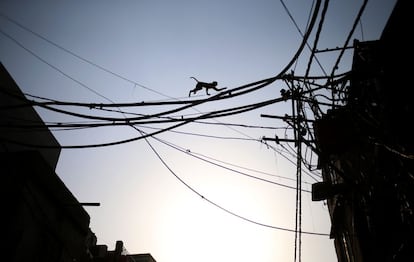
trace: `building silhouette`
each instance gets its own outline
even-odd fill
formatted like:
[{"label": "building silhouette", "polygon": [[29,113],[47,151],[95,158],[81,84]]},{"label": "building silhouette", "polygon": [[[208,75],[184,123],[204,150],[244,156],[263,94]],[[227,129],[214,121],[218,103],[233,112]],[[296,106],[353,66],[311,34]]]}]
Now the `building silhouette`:
[{"label": "building silhouette", "polygon": [[[2,236],[4,240],[1,249],[2,261],[19,262],[33,261],[46,262],[64,262],[68,261],[89,262],[156,262],[150,254],[140,254],[134,255],[122,253],[123,245],[122,241],[118,241],[114,251],[108,251],[106,245],[97,245],[97,238],[89,227],[90,217],[79,201],[72,194],[55,172],[60,153],[60,145],[48,129],[2,64],[0,64],[0,172],[2,180],[0,184],[0,188],[3,212],[1,221],[5,232]],[[35,126],[37,129],[29,128],[25,129],[25,125]],[[33,144],[39,145],[34,148]]]},{"label": "building silhouette", "polygon": [[94,258],[94,262],[156,262],[154,258],[149,253],[139,254],[129,254],[125,249],[122,241],[117,241],[115,247],[114,251],[108,251],[106,245],[98,245],[93,248]]},{"label": "building silhouette", "polygon": [[314,129],[319,156],[319,166],[322,170],[323,181],[312,186],[312,196],[314,201],[327,200],[332,225],[330,234],[334,241],[339,262],[348,261],[414,261],[414,218],[413,214],[414,196],[414,129],[411,123],[414,115],[413,95],[414,91],[412,84],[407,78],[412,74],[410,65],[405,66],[402,62],[412,55],[412,48],[407,38],[412,29],[408,29],[410,17],[408,1],[398,1],[387,23],[379,40],[366,42],[355,41],[351,81],[346,99],[346,106],[331,110],[314,124]]}]

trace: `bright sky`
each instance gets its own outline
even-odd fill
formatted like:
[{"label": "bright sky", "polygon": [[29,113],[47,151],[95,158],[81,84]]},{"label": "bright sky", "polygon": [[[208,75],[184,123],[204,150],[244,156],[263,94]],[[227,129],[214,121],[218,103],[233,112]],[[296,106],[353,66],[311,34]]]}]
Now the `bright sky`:
[{"label": "bright sky", "polygon": [[[117,240],[122,240],[130,253],[151,253],[158,262],[294,261],[295,225],[295,190],[287,187],[295,187],[296,172],[294,150],[293,145],[269,143],[269,147],[259,141],[261,137],[285,136],[285,129],[253,128],[240,125],[267,127],[286,127],[285,123],[259,116],[263,114],[283,115],[290,114],[290,102],[275,104],[233,116],[205,120],[201,123],[191,123],[152,138],[113,146],[83,149],[63,149],[56,172],[80,202],[101,202],[101,207],[85,207],[91,217],[91,229],[97,236],[99,244],[107,244],[111,250]],[[293,21],[280,1],[249,0],[169,1],[95,1],[2,1],[0,5],[0,58],[24,93],[61,101],[93,103],[157,101],[170,101],[207,98],[203,91],[188,99],[188,92],[196,85],[190,76],[209,82],[216,80],[220,87],[233,88],[277,75],[290,61],[303,39],[295,24],[304,32],[312,10],[312,0],[284,1]],[[349,1],[331,0],[317,49],[343,46],[363,1]],[[106,143],[140,136],[139,132],[131,127],[117,126],[74,130],[57,130],[53,132],[62,146]],[[201,113],[241,106],[279,97],[281,88],[287,88],[281,80],[261,89],[236,98],[206,103],[167,116],[182,117],[197,116]],[[396,0],[380,0],[369,2],[351,40],[378,40]],[[302,231],[329,234],[331,222],[324,202],[312,202],[310,193],[302,192]],[[337,261],[332,241],[328,236],[302,234],[302,262]],[[45,122],[93,122],[36,108]],[[178,107],[165,105],[154,107],[122,108],[127,112],[150,114]],[[292,68],[297,75],[304,75],[309,58],[309,51],[307,47]],[[338,52],[317,55],[324,69],[330,73]],[[83,110],[74,107],[65,109],[91,115],[118,117],[131,116],[91,109]],[[322,179],[317,171],[303,173],[303,189],[310,191],[312,183]],[[338,70],[343,73],[350,69],[352,51],[346,51]],[[169,125],[148,124],[136,127],[148,133]],[[314,62],[310,75],[324,75],[318,65]],[[315,163],[316,156],[307,154],[306,159]],[[249,220],[232,215],[219,207]],[[313,45],[314,31],[308,45]]]}]

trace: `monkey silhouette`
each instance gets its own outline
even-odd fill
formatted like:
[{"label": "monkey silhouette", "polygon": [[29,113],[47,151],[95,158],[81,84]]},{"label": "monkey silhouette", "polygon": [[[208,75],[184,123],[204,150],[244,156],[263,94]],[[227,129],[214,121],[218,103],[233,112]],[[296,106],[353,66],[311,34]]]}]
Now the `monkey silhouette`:
[{"label": "monkey silhouette", "polygon": [[191,93],[196,94],[196,93],[204,88],[205,88],[206,92],[207,95],[211,95],[208,92],[209,89],[214,89],[212,90],[220,91],[226,89],[226,87],[220,88],[217,87],[218,84],[217,81],[209,82],[211,83],[203,82],[202,82],[198,80],[194,77],[189,77],[193,79],[197,82],[197,83],[194,89],[190,90],[189,93],[189,98],[191,95]]}]

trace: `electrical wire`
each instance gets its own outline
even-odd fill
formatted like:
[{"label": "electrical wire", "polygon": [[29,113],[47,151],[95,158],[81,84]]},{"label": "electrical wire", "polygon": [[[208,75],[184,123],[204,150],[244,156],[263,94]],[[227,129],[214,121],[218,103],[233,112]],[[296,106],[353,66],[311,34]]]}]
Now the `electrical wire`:
[{"label": "electrical wire", "polygon": [[368,2],[368,0],[364,0],[364,1],[359,11],[355,20],[352,28],[350,32],[347,37],[347,38],[333,67],[331,74],[331,76],[334,75],[335,72],[338,68],[338,66],[340,62],[345,51],[346,46],[347,47],[350,40],[358,24],[363,13]]},{"label": "electrical wire", "polygon": [[[273,177],[277,177],[277,178],[289,180],[293,181],[297,181],[294,179],[289,177],[273,174],[257,170],[245,167],[220,160],[198,153],[191,151],[192,154],[200,156],[204,158],[210,159],[210,160],[218,162],[223,164],[232,166],[238,168],[257,173]],[[309,184],[311,184],[307,182],[305,182],[303,183]]]},{"label": "electrical wire", "polygon": [[34,31],[6,15],[0,12],[0,16],[19,27],[43,40],[61,50],[87,63],[114,76],[132,84],[134,84],[134,86],[138,86],[152,92],[162,96],[165,97],[175,99],[155,90],[147,87],[141,84],[127,78],[108,69],[95,63],[90,60],[86,59],[83,57],[66,48],[63,47],[55,42],[54,42],[38,33]]},{"label": "electrical wire", "polygon": [[55,70],[64,76],[75,82],[81,86],[87,89],[98,96],[105,99],[109,99],[108,98],[100,94],[91,88],[79,81],[74,78],[61,70],[44,59],[29,49],[27,48],[17,40],[2,30],[0,28],[0,33],[7,37],[7,38],[26,51],[39,60]]},{"label": "electrical wire", "polygon": [[[152,121],[143,122],[139,120],[142,120],[160,117],[168,114],[175,113],[193,106],[194,105],[189,105],[182,107],[169,110],[150,115],[146,115],[139,117],[122,118],[108,117],[88,115],[66,110],[60,109],[42,104],[38,103],[32,101],[32,104],[55,112],[72,116],[82,118],[88,119],[110,121],[114,122],[119,121],[124,121],[135,124],[140,123],[162,123],[182,121],[184,119],[172,119]],[[237,114],[249,111],[278,102],[283,101],[282,97],[257,103],[236,107],[215,111],[193,118],[187,118],[187,120],[204,119],[208,118],[219,117]],[[18,96],[13,96],[23,101],[27,101],[23,98]]]},{"label": "electrical wire", "polygon": [[[265,179],[248,174],[216,163],[205,158],[204,158],[192,153],[191,151],[183,149],[171,143],[153,136],[152,138],[164,144],[181,152],[191,156],[197,159],[201,160],[205,162],[219,167],[244,176],[255,179],[260,181],[265,182],[283,187],[296,190],[295,189],[297,188],[291,186],[280,183],[279,183]],[[311,193],[311,191],[307,190],[303,190],[304,192]],[[144,135],[146,133],[142,131],[141,131]]]},{"label": "electrical wire", "polygon": [[[303,38],[305,38],[304,34],[303,34],[295,20],[289,10],[285,4],[283,0],[280,0],[280,1],[284,8],[286,12],[294,24],[296,28],[302,37]],[[324,69],[318,59],[315,56],[315,59],[320,67],[322,71],[326,75],[327,75]],[[319,11],[320,1],[318,1],[315,8],[317,11],[316,16]],[[312,18],[310,23],[307,25],[313,28],[314,24],[312,23],[314,22]],[[308,49],[312,51],[312,49],[311,48],[306,39],[306,45],[308,48]],[[315,10],[314,13],[315,15]],[[313,4],[312,5],[313,7]],[[309,19],[308,20],[309,22]]]},{"label": "electrical wire", "polygon": [[[305,78],[307,78],[309,74],[312,63],[313,58],[317,58],[315,56],[315,50],[317,49],[317,45],[319,41],[320,34],[322,30],[322,28],[326,14],[329,4],[329,0],[325,0],[321,15],[320,21],[318,26],[314,41],[313,47],[311,50],[311,55],[309,59],[308,64],[305,75]],[[327,75],[323,68],[324,67],[321,67],[323,71],[324,74]]]},{"label": "electrical wire", "polygon": [[[145,138],[145,140],[148,145],[160,161],[176,179],[189,189],[191,191],[200,197],[204,200],[216,207],[229,214],[236,217],[248,222],[261,226],[278,230],[290,232],[296,232],[292,229],[270,225],[255,221],[246,217],[239,215],[234,212],[227,209],[207,198],[192,187],[187,183],[171,169],[171,168],[165,161],[149,141]],[[329,236],[329,234],[324,233],[310,232],[306,231],[302,231],[303,234],[322,236]],[[145,134],[141,134],[141,136],[146,138]]]}]

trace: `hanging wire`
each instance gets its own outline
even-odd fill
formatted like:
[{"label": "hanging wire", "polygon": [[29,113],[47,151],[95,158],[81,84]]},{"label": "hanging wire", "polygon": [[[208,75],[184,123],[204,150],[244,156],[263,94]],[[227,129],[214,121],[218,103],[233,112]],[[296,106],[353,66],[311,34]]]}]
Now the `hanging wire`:
[{"label": "hanging wire", "polygon": [[[248,222],[261,226],[278,230],[290,232],[295,232],[295,230],[287,228],[275,226],[270,225],[255,221],[246,217],[239,215],[236,213],[227,209],[207,198],[192,187],[187,183],[171,169],[171,168],[165,161],[149,141],[149,140],[145,138],[145,140],[148,145],[161,162],[177,180],[178,180],[191,191],[200,197],[204,200],[216,207],[229,214],[236,217]],[[328,236],[330,234],[305,231],[302,231],[303,234],[323,236]],[[137,131],[142,132],[141,135],[142,137],[147,137],[145,133],[137,128]],[[155,139],[157,137],[151,137]]]},{"label": "hanging wire", "polygon": [[162,96],[165,97],[175,99],[162,93],[156,90],[152,89],[134,81],[127,78],[110,70],[91,61],[79,55],[68,49],[63,47],[55,42],[52,41],[46,37],[34,31],[6,15],[0,12],[0,16],[19,27],[24,30],[34,35],[50,44],[63,51],[87,63],[116,77],[121,79],[134,85],[134,87],[138,86],[142,88]]}]

